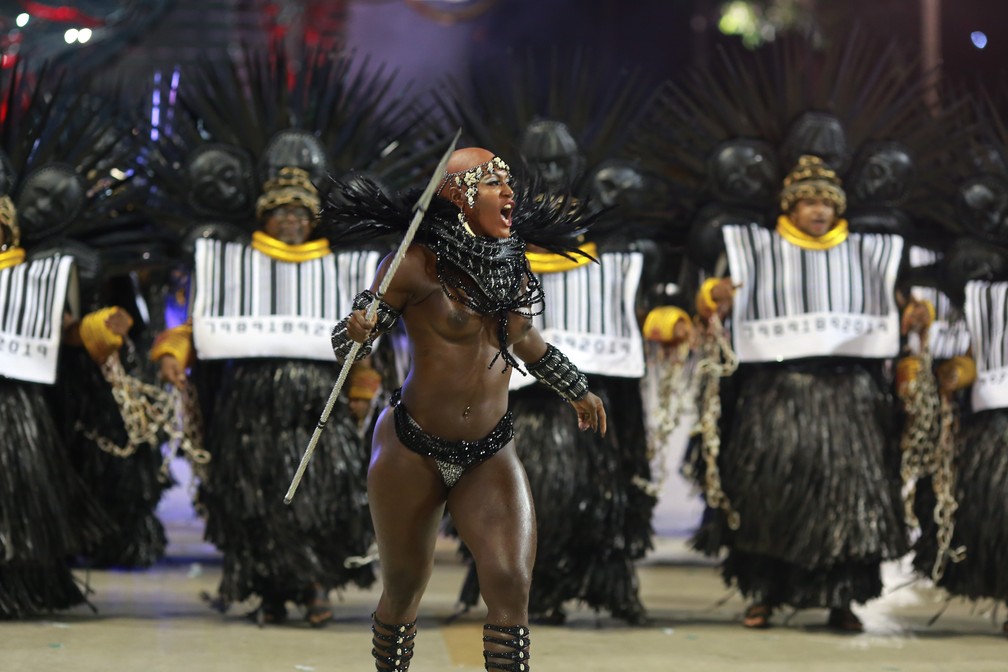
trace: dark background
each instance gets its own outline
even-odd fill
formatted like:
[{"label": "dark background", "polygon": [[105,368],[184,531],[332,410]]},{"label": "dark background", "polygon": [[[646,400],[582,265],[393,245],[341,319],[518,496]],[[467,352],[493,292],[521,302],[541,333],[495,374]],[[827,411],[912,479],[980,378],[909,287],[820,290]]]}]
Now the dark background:
[{"label": "dark background", "polygon": [[[443,76],[461,73],[467,64],[532,48],[544,51],[576,45],[592,53],[605,64],[638,68],[655,83],[711,56],[717,45],[739,40],[718,31],[718,21],[726,2],[711,0],[91,0],[0,0],[0,47],[8,64],[15,53],[31,56],[32,62],[63,61],[133,77],[193,60],[201,54],[222,55],[243,45],[265,45],[269,39],[281,41],[295,60],[311,48],[335,51],[345,45],[399,70],[403,80],[414,80],[419,87],[433,86]],[[941,0],[941,53],[944,74],[954,82],[1000,85],[1008,58],[1008,3],[988,0]],[[804,17],[796,30],[813,31],[824,48],[841,41],[854,29],[895,41],[914,54],[921,51],[921,10],[925,0],[757,0],[748,4],[767,12],[784,7]],[[63,38],[67,28],[92,27],[89,43],[68,45]],[[987,34],[988,44],[983,50],[973,47],[969,33],[979,30]],[[14,18],[24,11],[33,16],[26,26],[18,29]],[[612,75],[603,67],[598,76]]]}]

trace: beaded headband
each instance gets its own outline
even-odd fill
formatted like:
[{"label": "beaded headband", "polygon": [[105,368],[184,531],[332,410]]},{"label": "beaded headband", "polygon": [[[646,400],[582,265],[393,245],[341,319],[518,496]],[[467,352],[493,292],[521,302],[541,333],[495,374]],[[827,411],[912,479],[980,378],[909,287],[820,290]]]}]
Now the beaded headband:
[{"label": "beaded headband", "polygon": [[501,170],[511,174],[510,168],[506,162],[498,156],[494,156],[491,160],[465,170],[446,174],[438,190],[439,193],[449,181],[461,188],[465,188],[466,201],[470,207],[474,207],[478,188],[479,181],[485,176]]},{"label": "beaded headband", "polygon": [[264,191],[257,201],[256,206],[257,217],[262,217],[264,213],[284,205],[292,204],[302,206],[309,210],[313,218],[317,213],[320,207],[320,200],[317,189],[312,183],[308,172],[300,168],[284,167],[279,170],[278,175],[264,183]]},{"label": "beaded headband", "polygon": [[804,155],[800,157],[798,165],[785,178],[780,197],[782,211],[789,212],[799,200],[809,198],[823,198],[833,203],[837,216],[841,216],[846,209],[846,195],[837,174],[818,157],[810,155]]}]

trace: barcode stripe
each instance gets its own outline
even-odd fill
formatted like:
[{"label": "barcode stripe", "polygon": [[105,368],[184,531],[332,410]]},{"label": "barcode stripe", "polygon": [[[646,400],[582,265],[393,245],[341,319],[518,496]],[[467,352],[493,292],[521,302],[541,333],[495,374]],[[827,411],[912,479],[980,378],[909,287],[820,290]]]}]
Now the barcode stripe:
[{"label": "barcode stripe", "polygon": [[[568,271],[541,274],[539,278],[546,296],[544,312],[532,318],[536,328],[563,331],[573,334],[589,334],[621,338],[634,337],[639,332],[633,307],[625,304],[636,297],[627,298],[627,292],[635,292],[636,284],[628,284],[627,275],[638,253],[607,252],[600,256],[600,263],[587,264]],[[639,281],[636,277],[631,279],[635,283]]]},{"label": "barcode stripe", "polygon": [[205,241],[196,276],[204,282],[197,282],[196,292],[200,299],[193,304],[202,307],[202,317],[245,317],[291,315],[337,320],[349,311],[353,298],[360,289],[369,285],[376,270],[379,257],[377,252],[346,252],[300,263],[285,262],[273,259],[247,246],[236,243],[222,244],[218,241]]},{"label": "barcode stripe", "polygon": [[724,227],[724,240],[729,249],[733,275],[739,280],[756,284],[740,293],[739,313],[745,320],[755,320],[792,317],[803,314],[827,312],[880,316],[889,314],[893,304],[888,281],[898,263],[901,247],[895,237],[883,234],[850,234],[847,243],[823,251],[805,250],[788,242],[774,232],[754,225]]},{"label": "barcode stripe", "polygon": [[[24,337],[51,340],[55,329],[63,327],[61,319],[54,323],[53,316],[57,308],[55,304],[57,297],[63,295],[66,287],[60,285],[60,268],[72,262],[67,256],[57,254],[51,256],[26,262],[0,271],[0,330],[8,334]],[[62,305],[58,312],[62,315]]]}]

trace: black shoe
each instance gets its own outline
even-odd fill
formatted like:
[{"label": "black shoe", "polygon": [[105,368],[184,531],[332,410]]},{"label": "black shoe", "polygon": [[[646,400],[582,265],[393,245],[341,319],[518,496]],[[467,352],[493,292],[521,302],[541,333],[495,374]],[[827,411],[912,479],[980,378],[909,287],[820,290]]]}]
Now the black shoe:
[{"label": "black shoe", "polygon": [[306,620],[313,628],[319,628],[323,627],[334,618],[331,605],[329,601],[327,591],[317,584],[314,584],[306,590],[305,596]]},{"label": "black shoe", "polygon": [[272,625],[285,623],[287,619],[287,610],[284,601],[277,601],[264,599],[258,608],[247,614],[247,617],[254,622],[260,627],[267,625]]}]

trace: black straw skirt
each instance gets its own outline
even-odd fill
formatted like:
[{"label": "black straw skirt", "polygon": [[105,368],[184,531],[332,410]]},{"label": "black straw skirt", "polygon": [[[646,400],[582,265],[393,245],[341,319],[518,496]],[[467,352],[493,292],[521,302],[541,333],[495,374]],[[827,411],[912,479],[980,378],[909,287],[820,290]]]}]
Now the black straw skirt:
[{"label": "black straw skirt", "polygon": [[[869,600],[881,593],[880,562],[905,554],[907,545],[900,492],[898,433],[895,428],[896,408],[871,372],[856,365],[822,364],[749,366],[739,372],[737,398],[728,407],[718,465],[724,490],[741,519],[739,529],[731,531],[723,511],[708,509],[692,543],[697,549],[712,557],[728,551],[722,569],[725,582],[736,584],[745,596],[772,606],[831,607]],[[695,447],[688,457],[695,462],[694,473],[704,473]]]}]

